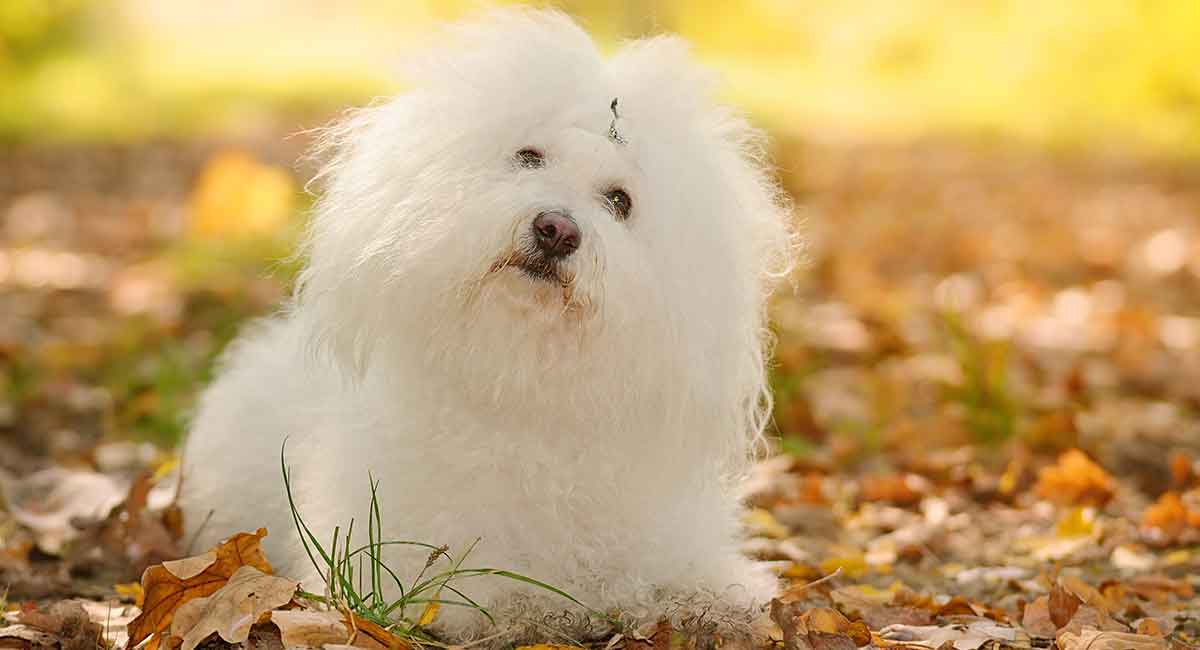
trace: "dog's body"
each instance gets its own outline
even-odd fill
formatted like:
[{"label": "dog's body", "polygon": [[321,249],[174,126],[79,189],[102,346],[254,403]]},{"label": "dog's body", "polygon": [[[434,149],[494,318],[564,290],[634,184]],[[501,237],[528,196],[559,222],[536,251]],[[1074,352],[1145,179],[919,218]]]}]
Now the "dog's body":
[{"label": "dog's body", "polygon": [[[730,611],[762,602],[774,592],[774,578],[737,554],[737,481],[765,422],[765,305],[772,279],[787,266],[793,245],[785,210],[757,161],[757,137],[744,123],[710,104],[707,77],[690,62],[680,41],[661,38],[629,44],[606,63],[585,34],[559,13],[501,12],[450,31],[451,47],[416,72],[413,91],[355,115],[331,131],[329,163],[296,299],[287,314],[260,323],[229,350],[221,377],[204,396],[185,453],[184,510],[203,545],[240,530],[268,527],[267,552],[281,572],[303,578],[310,591],[322,589],[295,532],[277,462],[285,440],[299,511],[322,542],[352,519],[365,532],[371,475],[377,480],[385,537],[443,544],[460,553],[481,537],[466,565],[512,570],[559,587],[590,606],[645,621],[720,601]],[[573,607],[560,596],[499,577],[472,578],[458,586],[510,625]],[[485,633],[484,618],[469,609],[444,608],[436,623],[452,637]],[[416,575],[429,553],[395,547],[387,558],[400,577]]]}]

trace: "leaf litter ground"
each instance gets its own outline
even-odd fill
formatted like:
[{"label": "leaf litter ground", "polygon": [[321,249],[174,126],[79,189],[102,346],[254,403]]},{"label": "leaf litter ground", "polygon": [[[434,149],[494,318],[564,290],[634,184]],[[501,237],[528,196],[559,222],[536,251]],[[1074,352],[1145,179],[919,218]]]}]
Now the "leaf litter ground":
[{"label": "leaf litter ground", "polygon": [[[762,617],[772,645],[794,649],[864,647],[959,648],[1192,648],[1200,637],[1200,230],[1200,166],[1188,161],[1150,161],[1112,155],[1056,155],[952,141],[891,144],[783,138],[776,155],[810,239],[809,263],[773,308],[779,341],[773,373],[781,453],[757,466],[747,493],[746,552],[777,567],[789,587]],[[6,149],[0,157],[0,393],[0,584],[7,588],[0,646],[125,644],[132,635],[164,643],[388,647],[397,639],[350,614],[304,608],[287,580],[255,562],[222,563],[220,550],[188,549],[170,503],[177,478],[169,451],[218,351],[246,318],[267,312],[286,292],[291,268],[263,262],[283,257],[299,225],[297,187],[310,170],[285,172],[304,144],[272,135],[257,141]],[[709,645],[717,640],[659,626],[629,632],[619,644],[651,648]],[[202,590],[185,586],[206,573],[213,578]]]}]

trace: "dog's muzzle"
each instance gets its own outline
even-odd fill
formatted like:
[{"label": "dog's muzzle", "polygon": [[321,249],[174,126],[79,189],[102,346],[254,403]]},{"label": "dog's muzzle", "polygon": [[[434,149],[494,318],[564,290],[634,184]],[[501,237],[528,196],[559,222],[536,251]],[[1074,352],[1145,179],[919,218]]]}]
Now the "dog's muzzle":
[{"label": "dog's muzzle", "polygon": [[518,268],[528,277],[565,287],[571,284],[570,274],[564,271],[564,262],[580,248],[582,234],[577,222],[564,210],[557,209],[540,212],[531,223],[527,234],[523,237],[521,246],[506,258],[495,264],[491,270],[496,271],[505,268]]}]

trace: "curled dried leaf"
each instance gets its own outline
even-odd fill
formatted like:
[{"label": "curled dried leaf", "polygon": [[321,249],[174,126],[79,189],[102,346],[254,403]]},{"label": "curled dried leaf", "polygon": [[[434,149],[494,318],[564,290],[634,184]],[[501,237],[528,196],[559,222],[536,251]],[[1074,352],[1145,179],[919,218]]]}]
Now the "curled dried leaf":
[{"label": "curled dried leaf", "polygon": [[192,650],[211,635],[216,634],[229,643],[240,643],[248,640],[251,626],[265,617],[269,612],[290,602],[299,586],[297,581],[266,574],[251,566],[240,566],[224,585],[210,596],[191,599],[177,608],[171,626],[171,635],[182,637],[182,650]]},{"label": "curled dried leaf", "polygon": [[240,567],[250,566],[269,574],[272,569],[261,548],[261,540],[268,533],[264,527],[253,533],[238,533],[204,555],[152,566],[144,571],[141,584],[144,594],[143,612],[129,624],[129,640],[126,647],[130,650],[149,637],[148,650],[156,650],[166,631],[170,629],[175,613],[181,605],[193,599],[210,596],[224,586]]}]

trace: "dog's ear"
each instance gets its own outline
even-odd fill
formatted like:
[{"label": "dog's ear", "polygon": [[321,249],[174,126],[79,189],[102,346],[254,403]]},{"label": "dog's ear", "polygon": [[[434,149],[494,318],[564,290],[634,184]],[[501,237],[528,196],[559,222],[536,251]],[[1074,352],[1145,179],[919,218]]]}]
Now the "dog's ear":
[{"label": "dog's ear", "polygon": [[303,341],[315,358],[330,362],[352,380],[360,379],[367,371],[372,350],[375,314],[375,308],[366,302],[366,296],[362,287],[356,285],[361,279],[357,271],[327,263],[316,265],[310,262],[300,276],[292,307],[294,320],[301,325]]},{"label": "dog's ear", "polygon": [[738,113],[715,100],[717,80],[714,74],[694,60],[685,41],[668,35],[627,43],[611,62],[622,87],[621,105],[628,106],[628,129],[633,141],[642,136],[686,145],[698,179],[704,180],[693,189],[708,198],[702,206],[712,210],[710,217],[735,234],[721,245],[735,248],[746,289],[753,292],[754,314],[747,314],[721,342],[737,350],[723,375],[730,388],[719,393],[729,397],[723,406],[730,415],[729,438],[711,441],[711,445],[726,445],[734,471],[744,467],[744,460],[763,447],[764,433],[770,421],[772,406],[766,370],[772,339],[766,320],[769,295],[789,274],[801,250],[790,202],[774,179],[763,135]]},{"label": "dog's ear", "polygon": [[789,274],[802,249],[790,200],[774,179],[763,133],[751,125],[740,113],[715,101],[719,81],[714,72],[695,61],[687,42],[679,37],[665,35],[631,42],[622,47],[613,60],[613,69],[629,96],[630,125],[661,138],[671,131],[687,131],[681,140],[699,140],[705,142],[695,150],[711,160],[712,166],[719,171],[716,178],[737,208],[725,214],[726,218],[736,219],[739,232],[748,233],[765,291],[769,293],[779,280]]},{"label": "dog's ear", "polygon": [[384,313],[382,291],[389,273],[387,269],[389,249],[386,230],[393,218],[392,209],[408,189],[405,177],[412,173],[400,166],[406,158],[403,153],[410,145],[392,133],[411,121],[406,99],[401,98],[382,104],[353,111],[320,132],[312,156],[321,161],[321,169],[306,189],[320,187],[305,242],[299,254],[305,258],[305,266],[299,277],[292,306],[292,316],[301,324],[304,338],[314,355],[330,360],[350,378],[357,379],[365,374]]}]

